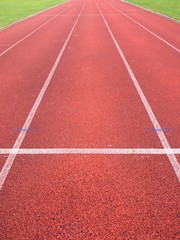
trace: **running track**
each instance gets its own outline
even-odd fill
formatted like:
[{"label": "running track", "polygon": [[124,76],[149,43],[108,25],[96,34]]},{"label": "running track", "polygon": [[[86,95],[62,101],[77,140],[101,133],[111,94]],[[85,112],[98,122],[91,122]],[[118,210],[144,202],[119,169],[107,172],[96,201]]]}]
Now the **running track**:
[{"label": "running track", "polygon": [[179,203],[179,194],[180,126],[179,122],[180,110],[179,97],[180,81],[179,58],[180,40],[180,28],[178,23],[118,0],[72,0],[5,29],[0,32],[0,133],[1,137],[0,142],[0,207],[0,239],[5,240],[46,239],[100,240],[109,239],[146,239],[180,239],[180,233],[178,227],[180,214]]}]

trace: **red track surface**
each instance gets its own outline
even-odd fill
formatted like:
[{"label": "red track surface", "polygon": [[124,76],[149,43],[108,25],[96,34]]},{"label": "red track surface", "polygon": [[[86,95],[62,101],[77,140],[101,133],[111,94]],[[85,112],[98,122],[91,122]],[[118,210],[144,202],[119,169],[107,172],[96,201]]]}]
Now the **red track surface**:
[{"label": "red track surface", "polygon": [[[179,34],[180,28],[177,23],[117,0],[99,1],[97,6],[96,1],[87,0],[85,6],[54,74],[23,141],[20,148],[163,148],[156,132],[147,129],[153,129],[152,123],[102,18],[98,6],[101,10],[112,32],[123,52],[156,117],[162,128],[172,130],[164,133],[172,148],[179,148],[180,131],[179,118],[180,114],[179,93],[180,86],[179,53],[164,42],[121,13],[125,13],[139,23],[175,47],[180,48]],[[180,216],[179,201],[179,181],[166,155],[48,155],[17,155],[0,192],[0,221],[1,225],[0,240],[45,239],[101,240],[108,239],[149,239],[180,239],[178,221]],[[47,11],[0,32],[0,49],[1,53],[23,38],[25,39],[0,57],[1,84],[0,93],[0,149],[12,148],[28,115],[72,28],[85,2],[81,0],[69,2]],[[3,168],[7,155],[0,155],[0,168]],[[57,14],[59,15],[41,28],[39,27]],[[26,39],[26,35],[38,28],[40,28]]]}]

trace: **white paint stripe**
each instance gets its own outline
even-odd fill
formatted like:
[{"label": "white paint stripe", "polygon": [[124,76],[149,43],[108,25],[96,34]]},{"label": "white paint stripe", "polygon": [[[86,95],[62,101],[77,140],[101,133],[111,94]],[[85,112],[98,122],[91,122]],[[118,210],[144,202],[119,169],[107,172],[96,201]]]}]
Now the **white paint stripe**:
[{"label": "white paint stripe", "polygon": [[[162,129],[155,116],[139,84],[131,68],[122,51],[111,30],[97,2],[96,3],[99,10],[103,20],[114,43],[119,53],[119,54],[123,61],[128,72],[137,91],[148,114],[154,127],[154,129]],[[159,131],[157,131],[157,134],[162,144],[165,149],[170,149],[171,153],[171,154],[168,153],[167,155],[172,166],[180,182],[180,166],[168,142],[164,133],[165,132]]]},{"label": "white paint stripe", "polygon": [[[80,16],[97,16],[101,17],[101,15],[99,14],[83,14]],[[77,14],[71,14],[73,15],[69,14],[62,14],[59,16],[77,16]],[[120,13],[114,13],[116,14],[112,13],[110,14],[103,14],[106,15],[123,15]]]},{"label": "white paint stripe", "polygon": [[[22,128],[25,129],[29,129],[29,127],[32,121],[39,106],[44,95],[58,65],[65,50],[71,36],[77,24],[83,10],[86,4],[86,2],[85,2],[73,26],[56,60],[44,84],[32,108]],[[27,132],[28,131],[21,131],[18,137],[15,142],[12,150],[11,150],[7,159],[0,173],[0,191],[12,166],[15,158],[16,156],[17,155],[12,152],[14,151],[13,149],[19,149],[22,143]]]},{"label": "white paint stripe", "polygon": [[122,2],[126,3],[130,5],[132,5],[138,8],[140,8],[144,10],[155,14],[167,19],[172,21],[178,23],[180,22],[179,20],[166,15],[160,13],[147,8],[145,8],[141,6],[137,5],[133,3],[131,3],[125,0],[119,0]]},{"label": "white paint stripe", "polygon": [[121,13],[121,14],[125,16],[132,21],[141,27],[145,30],[147,31],[154,36],[163,42],[167,45],[172,48],[179,53],[180,53],[180,49],[176,48],[175,46],[168,42],[164,39],[153,32],[147,28],[143,25],[141,24],[137,21],[132,18],[131,17],[120,10],[118,10],[120,9],[114,6],[108,2],[107,3],[108,5],[113,8],[117,11]]},{"label": "white paint stripe", "polygon": [[68,1],[61,3],[53,6],[41,11],[37,12],[34,14],[28,16],[19,20],[9,24],[2,27],[0,27],[0,31],[4,30],[5,29],[15,25],[24,21],[28,19],[38,15],[49,10],[57,7],[66,3],[68,3]]},{"label": "white paint stripe", "polygon": [[62,13],[64,12],[71,7],[73,6],[71,5],[70,5],[67,7],[52,18],[44,23],[45,24],[40,25],[39,27],[34,30],[18,41],[11,46],[1,53],[0,52],[0,57],[1,57],[12,49],[26,39],[36,32],[43,27],[53,20]]},{"label": "white paint stripe", "polygon": [[159,155],[176,154],[180,154],[180,148],[167,149],[147,148],[126,148],[128,149],[122,148],[124,149],[118,148],[50,148],[40,149],[42,148],[34,149],[21,149],[17,148],[11,149],[12,148],[6,149],[0,149],[0,154],[16,154],[14,155],[21,154],[113,154],[117,155],[126,154],[141,154],[139,155],[146,154],[155,154]]}]

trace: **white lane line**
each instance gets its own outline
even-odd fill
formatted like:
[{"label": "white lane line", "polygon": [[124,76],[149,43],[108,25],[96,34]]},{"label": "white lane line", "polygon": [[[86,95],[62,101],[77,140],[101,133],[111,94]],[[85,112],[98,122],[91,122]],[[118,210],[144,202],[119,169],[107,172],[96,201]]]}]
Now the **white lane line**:
[{"label": "white lane line", "polygon": [[[146,110],[152,123],[154,127],[154,129],[162,129],[156,118],[156,117],[151,108],[141,88],[131,68],[122,51],[111,30],[98,4],[95,0],[96,3],[101,15],[103,20],[112,39],[116,47],[119,54],[122,59],[127,70],[136,89]],[[163,131],[157,131],[157,134],[163,147],[172,151],[170,155],[169,152],[167,155],[172,166],[176,174],[179,181],[180,181],[180,166],[174,154]]]},{"label": "white lane line", "polygon": [[[23,129],[29,129],[29,127],[32,121],[39,106],[44,95],[58,65],[65,50],[71,36],[77,24],[83,10],[86,4],[86,0],[82,7],[80,12],[72,27],[72,28],[62,48],[52,68],[42,88],[32,108],[22,128]],[[16,156],[17,155],[13,153],[13,149],[19,149],[26,135],[27,131],[21,131],[19,135],[14,144],[12,151],[10,152],[8,157],[0,173],[0,191],[12,166],[15,158]]]},{"label": "white lane line", "polygon": [[12,149],[11,148],[7,148],[5,149],[0,149],[0,154],[16,154],[14,155],[21,154],[104,154],[102,155],[111,154],[117,155],[128,154],[126,155],[133,154],[141,154],[139,155],[146,154],[150,154],[150,155],[154,154],[159,155],[176,154],[180,154],[180,148],[167,149],[147,148],[126,148],[128,149],[122,148],[124,149],[118,148],[43,148],[45,149],[39,148],[31,149],[27,148],[23,149],[16,148]]},{"label": "white lane line", "polygon": [[52,18],[44,23],[45,24],[40,25],[39,27],[34,30],[18,41],[12,45],[4,51],[1,53],[0,52],[0,57],[1,57],[12,49],[26,39],[36,32],[43,27],[53,20],[62,13],[66,11],[68,9],[74,5],[70,5],[64,9]]},{"label": "white lane line", "polygon": [[121,14],[125,16],[132,21],[141,27],[145,30],[147,31],[154,36],[166,44],[170,47],[172,48],[179,53],[180,53],[180,49],[176,48],[175,46],[168,42],[164,39],[153,32],[147,28],[143,25],[141,24],[137,21],[132,18],[131,17],[120,10],[118,10],[120,9],[116,7],[108,2],[107,3],[108,5],[113,8],[117,11],[121,13]]},{"label": "white lane line", "polygon": [[9,24],[2,27],[0,27],[0,31],[4,30],[5,29],[15,25],[28,19],[38,15],[42,13],[57,7],[66,3],[68,3],[68,1],[61,3],[48,8],[41,11],[37,12],[34,14],[28,16],[19,20]]},{"label": "white lane line", "polygon": [[179,23],[180,21],[176,19],[166,15],[160,13],[147,8],[145,8],[141,6],[137,5],[133,3],[131,3],[125,0],[120,0],[120,1],[130,5],[132,5],[136,7],[144,10],[155,14],[167,19],[177,23]]}]

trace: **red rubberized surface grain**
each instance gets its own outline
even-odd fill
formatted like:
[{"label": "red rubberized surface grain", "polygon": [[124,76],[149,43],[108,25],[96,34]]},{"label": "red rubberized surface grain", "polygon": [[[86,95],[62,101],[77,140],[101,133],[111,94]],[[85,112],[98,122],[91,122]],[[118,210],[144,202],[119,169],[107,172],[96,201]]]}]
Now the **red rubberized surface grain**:
[{"label": "red rubberized surface grain", "polygon": [[160,37],[174,45],[175,47],[180,48],[180,43],[179,39],[180,31],[180,27],[178,22],[172,21],[164,17],[161,17],[156,14],[149,12],[135,6],[133,6],[125,2],[117,0],[112,0],[110,1],[108,0],[103,2],[108,3],[116,7],[124,13],[138,22],[148,29],[156,34]]},{"label": "red rubberized surface grain", "polygon": [[[126,240],[179,239],[180,235],[178,227],[180,214],[179,203],[179,182],[166,155],[45,155],[21,155],[17,156],[0,193],[0,240],[27,240],[31,239],[66,240]],[[22,148],[90,148],[163,148],[155,131],[149,131],[153,126],[126,69],[108,32],[95,2],[88,0],[70,39],[41,103],[22,144]],[[70,31],[85,1],[79,0],[66,3],[2,31],[0,45],[6,43],[12,44],[36,28],[53,15],[64,9],[68,4],[73,6],[0,58],[1,79],[0,98],[0,148],[11,148],[15,141]],[[172,131],[164,132],[172,147],[179,147],[179,140],[180,134],[178,121],[179,109],[178,95],[179,85],[179,56],[177,52],[144,30],[109,6],[106,1],[99,0],[98,3],[112,31],[127,59],[140,85],[162,128],[172,128]],[[119,1],[111,0],[110,3],[115,5],[126,13],[135,12],[136,19],[177,47],[179,43],[177,36],[179,27],[174,22]],[[5,161],[5,155],[0,155],[0,169]],[[170,29],[166,33],[162,28]]]},{"label": "red rubberized surface grain", "polygon": [[[161,147],[156,134],[152,134],[149,138],[146,128],[153,127],[145,111],[140,99],[124,66],[100,16],[93,14],[98,14],[98,9],[94,7],[94,3],[90,2],[85,9],[65,52],[62,59],[43,100],[34,120],[31,125],[32,128],[38,128],[37,134],[28,134],[22,146],[23,148],[35,147],[51,148],[58,147],[118,147],[122,148],[135,147]],[[51,142],[50,138],[54,139]]]},{"label": "red rubberized surface grain", "polygon": [[71,239],[76,240],[113,239],[177,239],[175,237],[179,232],[178,226],[179,210],[177,205],[179,198],[177,193],[178,183],[174,177],[174,173],[169,170],[169,164],[165,157],[157,156],[79,156],[66,156],[53,155],[49,156],[23,156],[17,157],[13,170],[10,174],[5,188],[3,189],[0,197],[2,209],[0,215],[3,226],[3,230],[0,235],[2,239]]},{"label": "red rubberized surface grain", "polygon": [[24,21],[18,23],[0,31],[0,50],[2,51],[9,47],[17,41],[24,37],[34,30],[39,27],[47,21],[54,17],[54,16],[58,14],[72,4],[68,3],[65,3],[61,5],[60,5],[57,7],[41,13],[35,16]]},{"label": "red rubberized surface grain", "polygon": [[75,20],[78,11],[77,7],[82,5],[76,2],[76,5],[68,10],[67,11],[68,16],[60,16],[55,20],[51,22],[22,42],[0,58],[1,78],[0,99],[1,97],[0,106],[0,122],[1,132],[0,147],[3,148],[12,146],[19,133],[13,129],[16,128],[21,128],[45,81],[57,57],[57,56],[63,45]]},{"label": "red rubberized surface grain", "polygon": [[0,171],[2,169],[8,156],[6,155],[0,155]]},{"label": "red rubberized surface grain", "polygon": [[[122,15],[112,15],[108,14],[106,18],[112,31],[123,51],[138,81],[162,128],[170,128],[173,130],[166,133],[168,139],[170,143],[171,147],[179,147],[180,131],[179,119],[180,113],[180,105],[179,96],[180,82],[179,59],[180,61],[179,53],[155,37],[133,22]],[[110,13],[118,12],[111,8],[104,2],[100,2],[100,6],[102,9],[103,13],[109,12]],[[163,32],[169,32],[165,27]],[[150,138],[153,132],[148,132]],[[169,22],[173,25],[177,23]],[[159,24],[159,28],[161,28],[161,24]],[[180,29],[179,25],[177,29]],[[180,46],[180,40],[179,42],[179,48]]]}]

